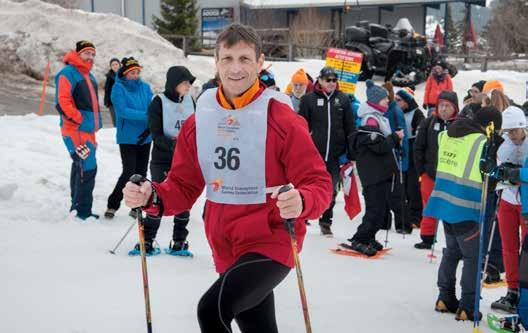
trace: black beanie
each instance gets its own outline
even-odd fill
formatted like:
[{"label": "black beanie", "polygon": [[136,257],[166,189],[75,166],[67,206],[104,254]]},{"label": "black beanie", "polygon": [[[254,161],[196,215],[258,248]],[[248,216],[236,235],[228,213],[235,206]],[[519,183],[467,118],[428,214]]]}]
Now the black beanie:
[{"label": "black beanie", "polygon": [[494,123],[494,130],[499,131],[502,126],[502,116],[501,112],[496,109],[495,107],[491,106],[483,107],[475,113],[474,118],[475,121],[485,128],[489,125],[490,121]]},{"label": "black beanie", "polygon": [[110,66],[114,61],[120,63],[119,59],[114,57],[115,58],[112,58],[109,62]]},{"label": "black beanie", "polygon": [[93,43],[85,40],[81,40],[76,43],[76,52],[79,53],[80,53],[87,50],[93,50],[95,53],[95,47]]},{"label": "black beanie", "polygon": [[487,81],[481,80],[477,82],[472,85],[472,87],[476,87],[481,93],[483,90],[483,88],[486,82]]},{"label": "black beanie", "polygon": [[459,111],[458,97],[456,93],[456,92],[444,90],[444,91],[441,92],[438,97],[438,102],[439,104],[440,100],[444,100],[450,102],[454,107],[457,114]]}]

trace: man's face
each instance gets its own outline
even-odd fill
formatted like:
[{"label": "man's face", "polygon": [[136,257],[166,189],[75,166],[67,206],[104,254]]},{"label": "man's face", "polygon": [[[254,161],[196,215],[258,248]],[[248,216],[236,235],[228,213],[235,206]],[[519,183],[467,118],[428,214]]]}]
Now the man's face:
[{"label": "man's face", "polygon": [[403,110],[407,110],[409,106],[405,101],[405,100],[400,97],[397,94],[394,98],[394,99],[397,103],[399,107]]},{"label": "man's face", "polygon": [[189,81],[183,81],[177,85],[175,89],[177,94],[180,96],[186,96],[189,91],[191,87],[191,85]]},{"label": "man's face", "polygon": [[138,80],[140,77],[140,71],[139,69],[135,69],[130,71],[126,74],[126,79],[129,80]]},{"label": "man's face", "polygon": [[475,87],[470,87],[472,88],[468,91],[471,96],[472,97],[474,98],[476,96],[480,93],[479,89]]},{"label": "man's face", "polygon": [[293,86],[293,88],[292,90],[294,95],[298,98],[302,97],[305,94],[307,86],[303,84],[294,83],[292,86]]},{"label": "man's face", "polygon": [[111,64],[111,70],[115,73],[119,70],[120,66],[120,63],[116,61],[113,61]]},{"label": "man's face", "polygon": [[239,42],[228,49],[223,42],[219,48],[216,60],[216,67],[221,81],[224,94],[229,99],[240,96],[252,86],[257,78],[264,62],[264,56],[262,53],[257,59],[255,52],[255,46],[243,42]]},{"label": "man's face", "polygon": [[86,62],[93,63],[96,55],[95,51],[91,50],[87,50],[80,53],[79,56],[81,59],[82,60]]},{"label": "man's face", "polygon": [[331,93],[335,91],[337,87],[337,77],[333,75],[329,75],[331,76],[323,77],[319,78],[318,81],[324,92],[329,93]]},{"label": "man's face", "polygon": [[440,118],[445,121],[450,119],[454,116],[455,112],[453,105],[449,102],[441,100],[438,105],[438,113]]},{"label": "man's face", "polygon": [[433,73],[434,73],[439,75],[443,73],[444,71],[442,67],[438,65],[437,65],[433,67]]}]

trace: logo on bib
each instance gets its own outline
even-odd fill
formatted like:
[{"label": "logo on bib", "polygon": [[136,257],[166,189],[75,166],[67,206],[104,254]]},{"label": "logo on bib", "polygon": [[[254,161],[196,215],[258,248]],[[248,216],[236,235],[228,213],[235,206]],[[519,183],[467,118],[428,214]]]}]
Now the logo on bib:
[{"label": "logo on bib", "polygon": [[224,183],[222,179],[218,178],[217,178],[208,184],[212,185],[212,188],[214,192],[218,192]]},{"label": "logo on bib", "polygon": [[236,136],[237,132],[240,128],[240,122],[233,115],[229,115],[226,117],[222,118],[222,120],[218,123],[217,127],[218,135],[222,137],[230,139],[234,139]]}]

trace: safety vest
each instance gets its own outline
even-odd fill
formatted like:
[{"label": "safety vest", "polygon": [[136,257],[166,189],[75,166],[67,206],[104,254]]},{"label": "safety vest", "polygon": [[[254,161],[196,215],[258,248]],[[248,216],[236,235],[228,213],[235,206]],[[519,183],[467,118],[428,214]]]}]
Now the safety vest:
[{"label": "safety vest", "polygon": [[473,221],[478,222],[481,208],[482,180],[480,169],[480,158],[487,138],[482,134],[476,133],[457,138],[449,137],[446,131],[439,133],[439,144],[437,169],[435,185],[424,212],[425,216],[433,217],[448,223],[456,223],[464,221]]}]

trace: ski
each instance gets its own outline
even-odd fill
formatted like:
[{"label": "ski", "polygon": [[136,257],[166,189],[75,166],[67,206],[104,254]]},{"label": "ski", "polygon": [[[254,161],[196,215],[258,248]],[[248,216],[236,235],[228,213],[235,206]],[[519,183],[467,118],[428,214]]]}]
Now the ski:
[{"label": "ski", "polygon": [[368,256],[364,254],[348,248],[346,244],[340,243],[337,248],[333,248],[329,250],[335,254],[346,256],[361,258],[366,259],[379,259],[386,255],[393,248],[385,248],[379,251],[373,256]]}]

